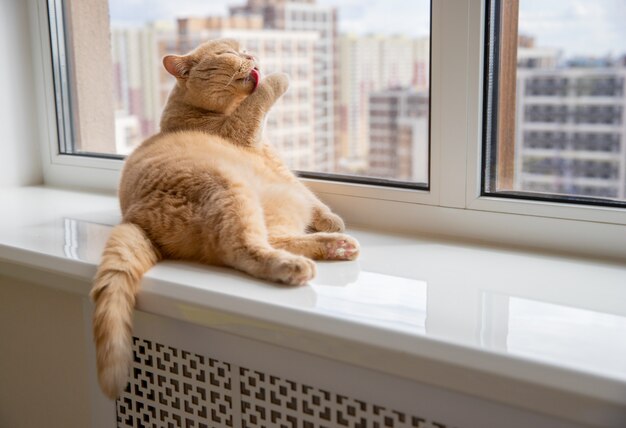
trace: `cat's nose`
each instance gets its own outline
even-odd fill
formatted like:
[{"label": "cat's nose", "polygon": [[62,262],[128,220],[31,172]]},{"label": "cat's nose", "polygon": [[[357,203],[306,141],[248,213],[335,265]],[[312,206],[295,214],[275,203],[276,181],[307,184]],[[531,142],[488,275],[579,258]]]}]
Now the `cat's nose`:
[{"label": "cat's nose", "polygon": [[253,55],[249,54],[244,54],[244,57],[249,60],[255,61],[256,63],[256,59]]}]

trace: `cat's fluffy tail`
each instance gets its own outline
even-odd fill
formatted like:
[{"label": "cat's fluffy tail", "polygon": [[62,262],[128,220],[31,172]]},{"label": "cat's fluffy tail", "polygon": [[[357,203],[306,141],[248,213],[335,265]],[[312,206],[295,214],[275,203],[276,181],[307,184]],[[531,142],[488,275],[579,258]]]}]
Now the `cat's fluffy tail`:
[{"label": "cat's fluffy tail", "polygon": [[103,391],[109,397],[115,400],[125,388],[132,358],[132,318],[135,301],[142,275],[159,260],[160,255],[142,229],[133,224],[125,223],[114,228],[107,242],[94,282],[91,294],[95,307],[93,318],[93,330],[96,352],[99,383]]}]

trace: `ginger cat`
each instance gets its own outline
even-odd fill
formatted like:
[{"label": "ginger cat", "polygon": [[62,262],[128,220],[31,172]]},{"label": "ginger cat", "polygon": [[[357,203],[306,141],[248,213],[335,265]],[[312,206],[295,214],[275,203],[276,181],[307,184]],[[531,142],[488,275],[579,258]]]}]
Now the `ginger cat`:
[{"label": "ginger cat", "polygon": [[132,358],[132,314],[142,275],[161,259],[180,259],[232,267],[258,278],[290,285],[304,284],[315,276],[316,266],[312,260],[354,260],[358,254],[358,242],[343,233],[344,223],[291,173],[262,137],[262,126],[267,112],[288,88],[288,77],[283,74],[272,74],[261,80],[255,57],[240,51],[239,43],[230,39],[206,42],[185,56],[168,55],[163,60],[166,70],[177,79],[162,116],[160,133],[143,142],[128,158],[123,169],[119,193],[123,222],[112,230],[96,275],[91,295],[95,303],[93,326],[96,345],[99,382],[104,393],[111,398],[118,397],[125,387]]}]

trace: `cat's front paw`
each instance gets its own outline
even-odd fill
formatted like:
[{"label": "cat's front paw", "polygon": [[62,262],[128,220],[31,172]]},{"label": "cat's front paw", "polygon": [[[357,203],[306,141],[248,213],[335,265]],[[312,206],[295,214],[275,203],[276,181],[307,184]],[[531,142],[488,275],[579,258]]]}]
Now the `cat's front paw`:
[{"label": "cat's front paw", "polygon": [[292,286],[303,285],[315,277],[316,273],[316,266],[314,261],[302,256],[291,255],[282,259],[273,267],[270,277],[274,281]]},{"label": "cat's front paw", "polygon": [[269,75],[264,79],[263,83],[269,86],[274,94],[276,98],[282,96],[287,90],[289,86],[289,76],[285,73],[274,73]]}]

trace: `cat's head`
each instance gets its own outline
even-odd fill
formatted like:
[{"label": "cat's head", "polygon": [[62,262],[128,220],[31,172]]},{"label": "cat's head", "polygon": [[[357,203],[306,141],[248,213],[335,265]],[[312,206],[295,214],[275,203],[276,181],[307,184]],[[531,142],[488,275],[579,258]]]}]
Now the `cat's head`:
[{"label": "cat's head", "polygon": [[256,58],[242,50],[237,40],[227,39],[207,41],[186,55],[168,55],[164,57],[163,62],[165,69],[176,78],[180,96],[184,102],[199,108],[221,113],[228,113],[257,88],[260,78],[260,74]]}]

